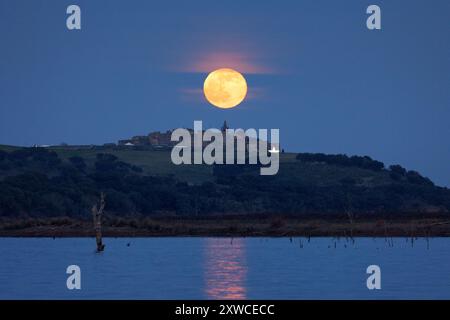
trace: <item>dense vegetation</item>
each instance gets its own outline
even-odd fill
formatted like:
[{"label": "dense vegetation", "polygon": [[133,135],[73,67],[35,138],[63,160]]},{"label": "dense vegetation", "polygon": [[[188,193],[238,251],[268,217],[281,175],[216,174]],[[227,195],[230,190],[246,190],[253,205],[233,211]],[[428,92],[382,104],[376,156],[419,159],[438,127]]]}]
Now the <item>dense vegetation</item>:
[{"label": "dense vegetation", "polygon": [[[346,155],[339,154],[335,155],[328,155],[321,153],[299,153],[296,158],[299,160],[306,162],[315,162],[347,167],[353,167],[366,169],[376,171],[381,171],[385,167],[383,162],[374,160],[367,156],[353,156],[349,157]],[[398,181],[406,179],[408,181],[413,184],[428,185],[434,185],[432,181],[429,179],[420,175],[417,171],[412,170],[408,171],[400,165],[393,165],[389,167],[390,171],[390,177],[394,180]]]},{"label": "dense vegetation", "polygon": [[[414,171],[408,171],[398,165],[385,169],[384,164],[367,157],[348,157],[344,155],[302,154],[296,156],[282,155],[280,173],[274,176],[259,176],[259,168],[248,165],[216,165],[210,173],[210,178],[198,182],[197,173],[204,174],[203,168],[195,171],[191,165],[185,170],[194,170],[189,178],[169,172],[164,161],[151,162],[143,166],[138,165],[147,153],[135,150],[120,153],[112,150],[97,152],[91,157],[84,157],[82,152],[71,153],[43,148],[19,148],[8,152],[0,150],[0,217],[20,217],[65,216],[77,218],[90,218],[90,209],[97,200],[100,192],[106,192],[107,211],[113,214],[132,216],[172,214],[181,215],[204,215],[220,213],[250,214],[269,213],[300,214],[356,212],[362,214],[409,212],[429,212],[433,211],[448,212],[450,208],[450,189],[433,186],[433,182]],[[159,171],[165,174],[148,174],[152,165],[155,173]],[[161,154],[169,162],[168,153]],[[131,161],[123,161],[125,153]]]}]

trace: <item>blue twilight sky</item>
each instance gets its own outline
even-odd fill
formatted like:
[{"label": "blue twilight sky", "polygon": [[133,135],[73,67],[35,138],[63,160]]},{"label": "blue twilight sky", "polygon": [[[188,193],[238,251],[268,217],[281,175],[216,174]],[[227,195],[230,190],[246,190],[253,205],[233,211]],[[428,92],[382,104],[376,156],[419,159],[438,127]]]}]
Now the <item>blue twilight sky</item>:
[{"label": "blue twilight sky", "polygon": [[[450,185],[450,0],[371,1],[343,0],[249,1],[237,0],[217,1],[33,0],[0,0],[0,143],[29,146],[33,144],[100,144],[154,131],[180,127],[192,127],[194,120],[203,120],[208,127],[219,127],[226,118],[232,128],[280,128],[281,145],[288,151],[338,153],[368,155],[389,164],[399,163],[409,169],[417,170],[441,185]],[[232,67],[243,73],[249,83],[249,98],[237,107],[228,111],[214,108],[204,100],[201,90],[207,72],[219,67]],[[82,31],[69,31],[66,27],[66,7],[77,3],[82,9]],[[382,31],[369,31],[366,27],[366,7],[371,4],[380,5],[382,12]]]}]

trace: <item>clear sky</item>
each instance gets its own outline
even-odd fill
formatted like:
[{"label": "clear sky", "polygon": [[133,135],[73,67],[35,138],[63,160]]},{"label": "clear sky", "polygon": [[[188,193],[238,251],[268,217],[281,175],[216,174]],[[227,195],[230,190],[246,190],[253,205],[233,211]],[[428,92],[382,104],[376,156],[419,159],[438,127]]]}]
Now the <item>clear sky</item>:
[{"label": "clear sky", "polygon": [[[280,128],[280,143],[287,151],[337,153],[368,155],[387,164],[399,163],[409,169],[417,170],[440,185],[450,186],[450,0],[374,1],[341,0],[251,1],[233,0],[217,1],[33,0],[0,0],[0,143],[29,146],[33,144],[99,144],[159,130],[193,126],[193,120],[201,120],[209,127],[219,127],[226,118],[231,128]],[[233,110],[220,110],[205,102],[201,89],[207,72],[219,67],[232,67],[243,73],[249,85],[249,98]],[[366,27],[366,7],[371,4],[380,5],[382,12],[382,30],[369,31]],[[66,28],[66,7],[78,3],[82,12],[82,30],[70,31]]]}]

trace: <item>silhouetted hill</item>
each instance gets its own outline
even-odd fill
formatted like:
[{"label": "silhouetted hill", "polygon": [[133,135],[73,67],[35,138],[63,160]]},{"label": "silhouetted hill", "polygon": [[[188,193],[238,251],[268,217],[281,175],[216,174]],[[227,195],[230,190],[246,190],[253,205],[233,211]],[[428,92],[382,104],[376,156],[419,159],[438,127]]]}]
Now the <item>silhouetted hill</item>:
[{"label": "silhouetted hill", "polygon": [[56,217],[61,216],[90,219],[90,209],[102,191],[106,193],[107,211],[111,214],[140,217],[144,216],[165,215],[187,216],[225,214],[280,214],[297,215],[354,213],[360,215],[424,214],[433,213],[447,214],[450,210],[450,189],[436,186],[428,179],[415,172],[396,166],[386,169],[382,163],[365,157],[338,155],[281,153],[280,158],[280,170],[276,176],[259,176],[259,167],[248,165],[222,165],[218,166],[196,165],[174,166],[170,160],[170,151],[120,147],[80,147],[22,148],[0,146],[0,217],[6,218],[25,217]]}]

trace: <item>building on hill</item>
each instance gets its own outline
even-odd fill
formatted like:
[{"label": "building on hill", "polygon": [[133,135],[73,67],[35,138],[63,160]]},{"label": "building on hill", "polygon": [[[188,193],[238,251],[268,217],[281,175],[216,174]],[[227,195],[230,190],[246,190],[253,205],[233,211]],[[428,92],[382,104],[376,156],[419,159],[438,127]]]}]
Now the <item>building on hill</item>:
[{"label": "building on hill", "polygon": [[[157,149],[161,149],[170,148],[176,145],[179,142],[171,141],[171,137],[173,130],[167,130],[166,132],[162,132],[158,131],[152,132],[145,136],[135,136],[130,139],[121,140],[117,141],[119,146],[143,146],[152,147]],[[224,122],[221,128],[222,135],[225,135],[226,131],[229,127],[226,120]],[[249,142],[256,139],[252,137],[246,137],[245,142],[245,148],[248,149]],[[193,137],[194,131],[195,130],[191,129],[187,129]],[[207,142],[203,142],[204,146],[208,144]],[[224,138],[224,143],[226,142]],[[270,149],[270,143],[269,146]]]},{"label": "building on hill", "polygon": [[166,147],[171,147],[177,143],[171,141],[171,135],[173,131],[169,130],[162,133],[158,131],[156,132],[152,132],[145,136],[135,136],[130,139],[121,140],[117,141],[119,146],[129,145],[138,146],[149,146],[161,148]]},{"label": "building on hill", "polygon": [[169,130],[164,133],[158,132],[160,131],[150,133],[148,136],[148,140],[151,145],[154,146],[160,146],[164,147],[164,146],[168,147],[174,145],[175,145],[175,143],[171,141],[171,136],[172,132],[173,131]]}]

